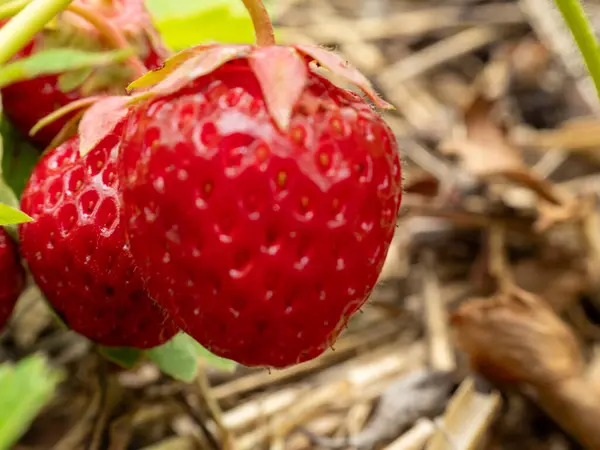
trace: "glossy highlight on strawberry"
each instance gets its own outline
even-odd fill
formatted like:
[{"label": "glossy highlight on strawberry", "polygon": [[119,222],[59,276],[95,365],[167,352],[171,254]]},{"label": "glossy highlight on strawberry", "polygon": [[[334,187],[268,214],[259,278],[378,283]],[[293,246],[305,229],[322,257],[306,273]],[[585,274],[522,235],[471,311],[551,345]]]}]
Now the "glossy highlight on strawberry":
[{"label": "glossy highlight on strawberry", "polygon": [[110,133],[83,158],[79,151],[80,139],[76,136],[44,155],[35,168],[23,194],[21,208],[35,220],[20,226],[22,253],[36,282],[57,313],[70,328],[99,344],[110,346],[125,346],[139,348],[150,348],[164,343],[176,333],[177,328],[168,317],[147,294],[126,242],[120,219],[119,187],[116,175],[116,162],[120,127]]},{"label": "glossy highlight on strawberry", "polygon": [[[157,81],[146,97],[133,110],[125,128],[119,166],[123,195],[123,218],[131,250],[152,295],[169,312],[181,328],[214,353],[249,366],[283,367],[313,359],[331,346],[352,315],[365,303],[376,282],[392,239],[401,198],[401,168],[394,135],[380,116],[359,95],[341,88],[309,69],[311,49],[268,48],[256,49],[250,46],[206,46],[198,49],[197,62],[189,59]],[[281,68],[286,76],[277,79],[276,69]]]},{"label": "glossy highlight on strawberry", "polygon": [[5,326],[11,315],[15,305],[25,285],[26,276],[25,271],[21,265],[15,243],[5,230],[0,228],[0,331]]}]

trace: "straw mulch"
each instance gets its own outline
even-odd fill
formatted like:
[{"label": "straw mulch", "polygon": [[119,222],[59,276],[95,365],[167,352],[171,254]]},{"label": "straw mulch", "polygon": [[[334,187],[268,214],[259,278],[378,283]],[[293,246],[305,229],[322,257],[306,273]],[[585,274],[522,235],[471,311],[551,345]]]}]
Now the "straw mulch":
[{"label": "straw mulch", "polygon": [[[316,360],[281,371],[238,368],[233,373],[206,366],[197,382],[187,385],[162,376],[152,364],[119,373],[93,352],[86,341],[55,326],[34,288],[26,293],[0,348],[3,358],[14,359],[41,350],[71,375],[16,449],[121,450],[255,449],[298,450],[318,448],[407,450],[412,449],[600,449],[600,287],[600,218],[596,201],[600,185],[600,104],[569,34],[551,0],[277,0],[274,14],[285,41],[317,43],[337,48],[349,62],[369,76],[380,93],[398,109],[386,116],[398,137],[403,157],[406,193],[396,236],[379,283],[370,301],[331,350]],[[588,0],[587,9],[594,18],[600,5]]]}]

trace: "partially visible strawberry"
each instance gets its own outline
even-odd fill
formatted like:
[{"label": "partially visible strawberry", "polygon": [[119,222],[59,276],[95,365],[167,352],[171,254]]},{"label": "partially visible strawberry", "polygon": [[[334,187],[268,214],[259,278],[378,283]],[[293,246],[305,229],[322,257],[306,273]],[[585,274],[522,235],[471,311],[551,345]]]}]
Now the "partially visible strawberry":
[{"label": "partially visible strawberry", "polygon": [[25,272],[19,260],[19,256],[14,242],[4,229],[0,229],[0,330],[5,326],[24,287],[25,283]]},{"label": "partially visible strawberry", "polygon": [[[127,84],[136,77],[122,61],[96,70],[80,85],[62,91],[60,83],[61,75],[47,75],[17,82],[1,89],[3,109],[8,118],[23,135],[28,136],[30,129],[42,118],[73,101],[98,93],[121,94]],[[115,28],[121,31],[136,50],[147,68],[152,69],[159,67],[168,53],[152,23],[150,15],[145,8],[142,0],[75,0],[73,4],[80,4],[94,8],[95,13],[107,18]],[[111,48],[92,25],[69,11],[62,13],[56,28],[46,30],[40,33],[23,49],[12,60],[29,56],[43,49],[62,47],[70,47],[91,50],[106,50]],[[35,136],[29,138],[38,148],[45,148],[72,117],[73,112],[41,129]]]},{"label": "partially visible strawberry", "polygon": [[116,163],[120,126],[107,135],[84,157],[79,156],[80,139],[77,135],[44,155],[36,166],[23,194],[21,208],[35,220],[20,226],[22,253],[36,282],[52,306],[70,328],[102,345],[148,348],[162,344],[178,331],[170,319],[153,301],[146,292],[125,240],[120,218],[119,187],[116,175]]},{"label": "partially visible strawberry", "polygon": [[395,136],[381,117],[357,94],[338,87],[311,67],[314,59],[362,88],[379,106],[390,106],[376,96],[365,77],[345,66],[338,57],[316,47],[206,45],[186,51],[162,71],[151,73],[135,84],[145,89],[127,124],[120,155],[125,227],[133,255],[143,272],[150,294],[169,312],[183,329],[214,353],[246,365],[283,367],[312,359],[331,346],[352,315],[364,304],[377,281],[393,235],[401,197],[401,169]]}]

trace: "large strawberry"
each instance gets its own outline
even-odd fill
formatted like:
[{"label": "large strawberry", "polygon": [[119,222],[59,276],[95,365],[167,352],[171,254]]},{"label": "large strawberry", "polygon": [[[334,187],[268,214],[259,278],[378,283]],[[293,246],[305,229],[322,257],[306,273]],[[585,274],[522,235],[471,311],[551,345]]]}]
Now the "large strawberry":
[{"label": "large strawberry", "polygon": [[[127,85],[136,75],[128,65],[121,61],[97,69],[88,74],[83,69],[81,78],[70,73],[61,75],[45,75],[17,82],[1,89],[2,101],[5,113],[19,131],[27,136],[32,127],[42,118],[73,101],[99,93],[121,94]],[[75,0],[73,4],[91,15],[105,20],[135,48],[145,66],[149,69],[158,68],[168,53],[161,42],[142,0]],[[114,46],[90,23],[69,11],[65,11],[60,17],[56,27],[50,28],[40,33],[22,50],[12,59],[18,59],[29,56],[44,49],[69,47],[94,51],[110,49]],[[71,113],[43,128],[30,139],[40,148],[45,148],[74,114]],[[76,82],[67,82],[68,77]]]},{"label": "large strawberry", "polygon": [[[113,133],[107,133],[83,158],[80,154],[80,138],[75,136],[44,155],[36,166],[23,194],[21,208],[35,220],[20,226],[22,253],[38,285],[56,311],[69,327],[101,345],[147,348],[162,344],[176,333],[176,328],[168,317],[147,294],[126,243],[120,219],[119,186],[116,174],[116,162],[120,128],[119,124]],[[86,116],[91,122],[94,116]]]},{"label": "large strawberry", "polygon": [[362,89],[378,106],[390,106],[375,95],[367,80],[335,55],[317,47],[296,45],[290,47],[210,44],[186,50],[167,62],[164,69],[149,74],[134,84],[143,90],[126,126],[120,157],[125,225],[132,252],[148,284],[150,294],[169,311],[182,328],[214,353],[247,365],[282,367],[315,358],[332,344],[352,314],[363,305],[375,285],[393,235],[401,197],[401,170],[395,137],[382,118],[357,94],[336,86],[311,64],[314,60]]},{"label": "large strawberry", "polygon": [[0,228],[0,330],[3,328],[11,315],[17,300],[23,290],[25,283],[25,271],[21,265],[16,247],[14,242],[4,229]]}]

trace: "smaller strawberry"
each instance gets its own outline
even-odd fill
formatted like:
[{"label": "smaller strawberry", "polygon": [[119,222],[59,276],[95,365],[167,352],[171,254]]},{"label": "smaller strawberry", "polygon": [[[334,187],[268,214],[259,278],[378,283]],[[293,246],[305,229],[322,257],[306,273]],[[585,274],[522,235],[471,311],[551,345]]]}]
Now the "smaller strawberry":
[{"label": "smaller strawberry", "polygon": [[25,281],[26,277],[24,269],[20,263],[18,253],[14,242],[4,229],[0,229],[0,330],[4,327],[11,315],[15,305],[25,285]]},{"label": "smaller strawberry", "polygon": [[[131,256],[120,221],[119,185],[116,175],[116,164],[121,124],[112,132],[102,137],[84,157],[80,156],[80,137],[75,136],[44,155],[37,164],[23,194],[21,209],[35,220],[20,226],[22,252],[37,283],[49,302],[69,327],[97,343],[108,346],[124,346],[144,349],[160,345],[175,335],[177,329],[169,318],[146,293],[142,280]],[[89,110],[84,117],[87,123],[94,123],[93,111]]]},{"label": "smaller strawberry", "polygon": [[[127,85],[135,76],[129,67],[121,62],[116,63],[96,69],[71,86],[66,81],[73,73],[40,76],[14,83],[1,89],[2,102],[5,113],[13,125],[26,137],[34,125],[41,119],[58,109],[74,101],[96,94],[121,94]],[[158,68],[168,53],[152,23],[151,18],[142,0],[74,0],[73,5],[86,7],[96,15],[109,20],[114,29],[120,32],[135,49],[147,69]],[[53,48],[77,48],[92,51],[106,50],[112,47],[105,42],[99,32],[88,22],[68,10],[59,17],[59,26],[54,29],[48,29],[36,35],[34,39],[12,59],[22,59],[42,50]],[[71,113],[43,128],[29,139],[39,148],[44,149],[75,114]],[[35,108],[30,107],[33,101]]]}]

